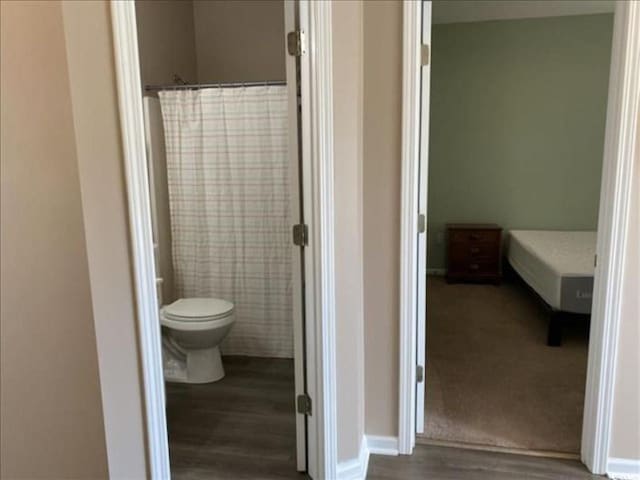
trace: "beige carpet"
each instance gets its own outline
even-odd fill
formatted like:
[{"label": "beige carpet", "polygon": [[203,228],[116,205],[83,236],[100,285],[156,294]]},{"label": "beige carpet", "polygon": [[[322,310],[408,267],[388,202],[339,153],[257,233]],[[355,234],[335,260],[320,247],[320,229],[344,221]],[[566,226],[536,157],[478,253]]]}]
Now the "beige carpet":
[{"label": "beige carpet", "polygon": [[588,328],[580,324],[566,327],[562,347],[554,348],[546,346],[547,324],[546,312],[530,292],[517,282],[500,285],[447,284],[442,277],[429,277],[427,291],[427,343],[425,436],[432,439],[512,448],[574,453],[579,453],[587,360]]}]

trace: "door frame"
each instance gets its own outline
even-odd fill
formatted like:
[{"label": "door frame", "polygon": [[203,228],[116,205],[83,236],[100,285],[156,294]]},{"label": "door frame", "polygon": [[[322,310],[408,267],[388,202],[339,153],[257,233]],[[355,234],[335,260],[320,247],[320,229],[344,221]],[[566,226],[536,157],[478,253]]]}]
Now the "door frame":
[{"label": "door frame", "polygon": [[[307,45],[301,61],[303,143],[302,154],[304,209],[310,239],[304,250],[305,259],[306,309],[307,390],[313,402],[312,414],[308,416],[307,438],[308,472],[313,479],[334,478],[337,464],[336,373],[334,248],[333,143],[331,3],[299,0],[299,21]],[[156,291],[156,278],[153,250],[151,213],[146,156],[135,6],[131,0],[110,0],[117,85],[129,213],[129,220],[138,324],[140,361],[145,419],[147,465],[151,479],[170,479],[170,473],[161,349],[161,338]]]},{"label": "door frame", "polygon": [[420,303],[418,288],[418,218],[420,202],[419,195],[419,178],[421,158],[420,130],[422,61],[421,57],[422,43],[422,0],[404,0],[403,5],[403,69],[402,140],[401,221],[400,243],[401,247],[400,270],[400,314],[399,403],[398,450],[400,454],[411,454],[415,445],[416,423],[416,387],[418,327],[418,307]]},{"label": "door frame", "polygon": [[[631,177],[638,125],[640,86],[640,3],[619,1],[615,4],[613,37],[597,239],[597,267],[595,276],[581,452],[581,460],[594,474],[606,473],[610,447],[614,389],[627,235],[631,198]],[[410,455],[415,444],[416,372],[416,344],[426,340],[416,336],[418,297],[415,292],[417,268],[417,211],[419,187],[417,177],[422,156],[427,154],[429,145],[422,145],[418,130],[420,98],[420,54],[422,11],[420,1],[404,1],[403,112],[401,247],[399,427],[399,452]]]}]

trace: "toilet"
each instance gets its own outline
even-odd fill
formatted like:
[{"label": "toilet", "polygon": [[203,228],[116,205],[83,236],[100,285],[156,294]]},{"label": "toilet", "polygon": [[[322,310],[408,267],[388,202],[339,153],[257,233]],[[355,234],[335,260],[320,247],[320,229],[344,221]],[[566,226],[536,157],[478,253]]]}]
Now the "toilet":
[{"label": "toilet", "polygon": [[160,323],[164,327],[162,336],[164,373],[165,381],[185,383],[206,383],[218,381],[224,377],[224,371],[219,346],[232,328],[234,320],[234,304],[226,300],[214,298],[182,298],[160,309]]}]

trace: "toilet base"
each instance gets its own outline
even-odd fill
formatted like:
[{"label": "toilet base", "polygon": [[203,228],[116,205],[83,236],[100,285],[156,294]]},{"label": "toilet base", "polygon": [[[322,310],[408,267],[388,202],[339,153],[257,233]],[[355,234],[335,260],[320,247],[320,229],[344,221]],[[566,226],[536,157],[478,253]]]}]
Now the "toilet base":
[{"label": "toilet base", "polygon": [[195,350],[187,352],[187,383],[208,383],[217,381],[222,379],[225,375],[220,352],[219,347],[218,346],[207,349]]},{"label": "toilet base", "polygon": [[225,375],[220,352],[219,347],[217,346],[212,348],[184,351],[184,355],[178,355],[170,348],[163,348],[164,379],[168,382],[181,383],[190,383],[194,384],[209,383],[221,380]]}]

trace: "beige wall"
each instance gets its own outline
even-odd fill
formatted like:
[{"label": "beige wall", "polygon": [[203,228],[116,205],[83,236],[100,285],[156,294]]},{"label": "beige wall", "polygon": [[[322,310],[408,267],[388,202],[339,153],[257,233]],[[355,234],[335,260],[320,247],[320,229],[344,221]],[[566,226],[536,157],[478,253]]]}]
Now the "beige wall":
[{"label": "beige wall", "polygon": [[141,67],[142,84],[172,84],[174,74],[180,75],[185,81],[198,83],[240,81],[285,80],[284,2],[280,0],[246,0],[242,1],[206,0],[136,0],[136,9]]},{"label": "beige wall", "polygon": [[365,313],[366,434],[396,436],[398,423],[399,288],[400,196],[401,152],[402,16],[402,3],[393,1],[364,2],[364,84],[363,117],[364,287]]},{"label": "beige wall", "polygon": [[339,430],[338,445],[339,461],[357,458],[364,433],[364,369],[363,318],[363,267],[362,208],[362,39],[362,3],[357,1],[334,2],[332,14],[333,53],[334,115],[335,202],[337,207],[335,214],[336,298],[337,369],[338,423]]},{"label": "beige wall", "polygon": [[197,53],[198,79],[199,83],[218,82],[279,80],[285,80],[284,19],[284,0],[245,0],[240,2],[213,0],[194,0],[195,33]]},{"label": "beige wall", "polygon": [[[632,199],[627,240],[626,270],[624,276],[622,319],[619,335],[619,350],[616,362],[616,385],[614,393],[614,413],[612,425],[612,442],[610,448],[610,456],[614,457],[640,460],[640,266],[640,141],[636,139],[636,151],[632,185]],[[640,120],[637,127],[640,129]]]},{"label": "beige wall", "polygon": [[197,73],[195,39],[195,32],[192,0],[136,0],[136,15],[141,68],[141,79],[143,85],[174,84],[174,74],[178,75],[186,82],[197,82]]},{"label": "beige wall", "polygon": [[130,264],[128,218],[120,137],[109,5],[105,0],[81,2],[71,0],[63,2],[63,12],[76,139],[76,148],[79,170],[95,327],[96,331],[109,469],[112,478],[146,478],[144,417],[140,371],[135,367],[138,362],[134,292]]},{"label": "beige wall", "polygon": [[106,478],[108,474],[90,286],[78,169],[61,7],[60,2],[1,2],[1,240],[1,405],[0,438],[1,476],[5,478]]},{"label": "beige wall", "polygon": [[[1,2],[1,250],[1,400],[0,448],[2,477],[43,476],[98,478],[107,476],[106,449],[112,476],[144,477],[139,373],[129,369],[135,361],[135,335],[121,157],[117,124],[109,18],[106,2],[70,2],[64,5],[64,24],[59,2]],[[352,104],[342,101],[357,93],[356,68],[350,61],[357,59],[357,42],[348,22],[358,20],[355,5],[334,6],[334,58],[336,143],[336,223],[337,285],[340,459],[353,457],[360,427],[348,416],[362,414],[346,401],[348,395],[358,395],[358,374],[344,369],[357,355],[358,307],[347,300],[346,291],[358,295],[358,276],[341,265],[348,257],[339,250],[346,247],[357,258],[357,228],[342,233],[343,226],[362,218],[364,278],[366,434],[397,435],[398,284],[400,177],[401,49],[401,5],[394,2],[366,2],[363,7],[363,116],[361,128]],[[636,161],[634,196],[620,346],[611,455],[630,459],[637,453],[638,395],[638,261],[640,250],[638,235],[638,166]],[[358,188],[358,149],[362,148],[362,205],[354,207],[354,193]],[[103,395],[104,414],[110,424],[104,432],[99,384],[120,388]],[[362,147],[353,137],[362,128]],[[93,322],[100,339],[97,356]]]}]

